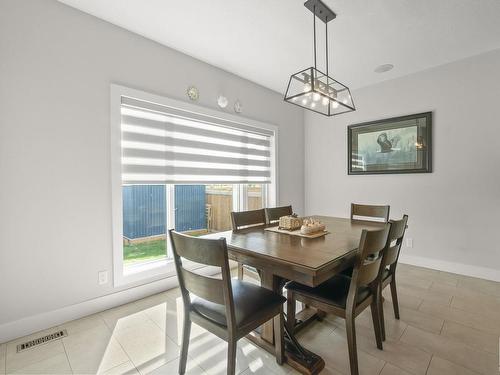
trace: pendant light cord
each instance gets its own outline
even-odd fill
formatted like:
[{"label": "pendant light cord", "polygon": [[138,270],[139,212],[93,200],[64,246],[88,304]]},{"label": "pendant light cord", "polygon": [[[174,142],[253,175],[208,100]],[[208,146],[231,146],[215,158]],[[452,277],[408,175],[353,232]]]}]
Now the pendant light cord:
[{"label": "pendant light cord", "polygon": [[314,65],[315,69],[317,68],[316,57],[316,16],[315,11],[316,9],[316,5],[314,5],[313,8],[313,28],[314,46]]},{"label": "pendant light cord", "polygon": [[325,26],[325,30],[326,38],[325,36],[326,44],[326,67],[327,85],[328,83],[329,72],[328,53],[328,17],[326,17]]}]

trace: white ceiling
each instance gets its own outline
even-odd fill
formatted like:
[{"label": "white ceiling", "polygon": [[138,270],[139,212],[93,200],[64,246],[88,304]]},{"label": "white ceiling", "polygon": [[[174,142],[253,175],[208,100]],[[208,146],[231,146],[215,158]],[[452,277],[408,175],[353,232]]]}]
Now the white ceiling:
[{"label": "white ceiling", "polygon": [[[260,84],[281,93],[285,90],[290,74],[312,65],[312,15],[303,5],[303,0],[59,0],[64,3],[194,57]],[[365,86],[485,52],[500,47],[500,0],[325,0],[339,16],[330,23],[330,75],[353,88]],[[318,68],[323,67],[324,24],[318,22],[319,43],[318,48]],[[382,74],[374,73],[375,66],[386,63],[395,64],[394,70]]]}]

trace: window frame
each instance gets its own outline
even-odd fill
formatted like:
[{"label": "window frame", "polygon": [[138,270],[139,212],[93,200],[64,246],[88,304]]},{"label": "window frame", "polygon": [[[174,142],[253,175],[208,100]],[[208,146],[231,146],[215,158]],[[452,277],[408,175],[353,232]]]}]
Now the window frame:
[{"label": "window frame", "polygon": [[[121,97],[129,97],[193,113],[232,122],[236,129],[239,124],[244,131],[247,126],[259,129],[264,129],[275,133],[271,138],[271,184],[267,184],[263,190],[263,203],[265,198],[269,206],[275,206],[279,200],[278,193],[279,189],[278,180],[278,126],[212,109],[191,103],[181,101],[116,84],[110,84],[110,151],[111,173],[111,205],[112,227],[113,275],[113,281],[114,287],[118,287],[131,284],[140,285],[176,275],[175,268],[172,259],[168,257],[168,229],[166,234],[167,248],[167,258],[130,267],[124,267],[123,254],[123,213],[121,149]],[[166,184],[166,200],[167,228],[175,224],[175,213],[172,209],[174,201],[174,184]],[[233,206],[243,210],[247,207],[247,195],[241,190],[247,190],[242,186],[234,191],[237,185],[233,185]],[[193,264],[193,268],[199,267]],[[125,272],[127,268],[130,272]]]}]

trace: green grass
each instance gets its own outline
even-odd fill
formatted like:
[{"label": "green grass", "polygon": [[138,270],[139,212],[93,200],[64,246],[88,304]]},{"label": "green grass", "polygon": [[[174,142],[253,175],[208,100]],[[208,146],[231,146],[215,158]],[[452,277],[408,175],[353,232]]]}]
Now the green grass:
[{"label": "green grass", "polygon": [[166,247],[165,249],[166,241],[163,239],[133,244],[128,245],[124,244],[123,248],[124,252],[124,264],[129,265],[139,262],[155,260],[163,258],[166,256]]}]

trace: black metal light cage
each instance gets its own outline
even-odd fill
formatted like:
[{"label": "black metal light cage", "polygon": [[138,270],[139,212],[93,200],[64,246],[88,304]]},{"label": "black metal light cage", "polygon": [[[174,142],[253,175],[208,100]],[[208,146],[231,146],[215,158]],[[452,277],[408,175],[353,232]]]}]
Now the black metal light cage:
[{"label": "black metal light cage", "polygon": [[[290,78],[285,95],[284,100],[290,103],[327,116],[332,116],[348,112],[355,111],[355,106],[350,91],[348,87],[329,76],[328,51],[328,22],[336,18],[336,14],[332,11],[320,0],[309,0],[303,5],[313,13],[314,43],[314,67],[310,67],[293,74]],[[316,58],[316,16],[325,23],[326,37],[326,74],[317,69]]]}]

